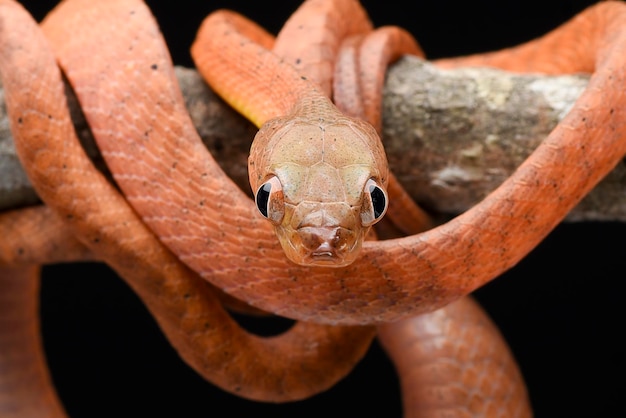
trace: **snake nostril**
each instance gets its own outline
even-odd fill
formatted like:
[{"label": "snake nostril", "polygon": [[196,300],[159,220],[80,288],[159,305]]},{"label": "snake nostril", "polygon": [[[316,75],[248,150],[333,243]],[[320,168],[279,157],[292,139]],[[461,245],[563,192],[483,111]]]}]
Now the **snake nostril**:
[{"label": "snake nostril", "polygon": [[313,254],[319,254],[334,255],[339,247],[341,241],[337,227],[305,227],[298,230],[302,243],[307,250]]}]

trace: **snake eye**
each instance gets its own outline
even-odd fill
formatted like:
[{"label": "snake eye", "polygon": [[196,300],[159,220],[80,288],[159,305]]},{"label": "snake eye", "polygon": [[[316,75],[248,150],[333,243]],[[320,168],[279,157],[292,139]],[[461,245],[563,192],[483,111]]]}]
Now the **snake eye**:
[{"label": "snake eye", "polygon": [[387,210],[388,200],[386,193],[382,187],[378,185],[378,183],[372,179],[370,179],[365,183],[364,194],[364,199],[361,212],[361,221],[364,226],[370,226],[380,220]]},{"label": "snake eye", "polygon": [[259,187],[255,196],[255,203],[260,213],[274,224],[278,224],[282,221],[284,214],[284,197],[281,182],[276,176],[273,176]]}]

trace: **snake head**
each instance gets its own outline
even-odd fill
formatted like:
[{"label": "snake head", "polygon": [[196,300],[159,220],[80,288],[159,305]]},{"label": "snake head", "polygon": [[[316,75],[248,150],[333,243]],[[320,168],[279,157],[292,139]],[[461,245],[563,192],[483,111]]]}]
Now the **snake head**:
[{"label": "snake head", "polygon": [[374,180],[370,178],[365,183],[359,205],[351,205],[345,202],[329,201],[301,201],[296,204],[285,199],[285,194],[279,176],[273,175],[259,187],[255,196],[255,203],[260,213],[274,224],[275,230],[281,244],[288,258],[301,265],[309,265],[341,267],[352,263],[358,255],[364,239],[372,225],[382,218],[387,208],[387,196],[385,190]]},{"label": "snake head", "polygon": [[275,119],[263,125],[254,140],[249,160],[250,179],[259,213],[273,224],[278,238],[285,253],[290,260],[301,265],[340,267],[350,264],[358,257],[363,241],[371,226],[380,220],[386,212],[388,200],[385,188],[388,174],[387,161],[379,139],[375,131],[368,123],[338,115],[328,118],[317,118],[313,120],[303,117]]}]

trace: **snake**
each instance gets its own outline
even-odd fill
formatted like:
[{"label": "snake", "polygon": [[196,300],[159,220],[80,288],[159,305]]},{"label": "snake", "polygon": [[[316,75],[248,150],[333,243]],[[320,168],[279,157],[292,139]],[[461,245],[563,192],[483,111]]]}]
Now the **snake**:
[{"label": "snake", "polygon": [[[336,251],[324,248],[312,257],[322,259],[322,265],[298,265],[289,260],[275,234],[274,225],[259,215],[259,198],[254,203],[227,178],[196,137],[173,79],[171,63],[155,23],[145,5],[137,1],[88,2],[84,0],[66,0],[46,17],[40,28],[15,2],[4,0],[1,4],[3,51],[0,64],[17,150],[30,178],[46,206],[2,215],[3,236],[17,237],[2,245],[3,285],[36,284],[34,264],[87,259],[103,260],[114,268],[141,297],[181,356],[197,371],[225,389],[252,399],[279,401],[299,399],[329,387],[349,371],[366,350],[378,324],[380,335],[406,336],[404,342],[385,337],[390,354],[413,336],[387,324],[419,314],[418,318],[454,316],[454,308],[468,302],[463,296],[502,273],[526,255],[623,156],[626,149],[619,89],[623,56],[625,10],[621,2],[604,2],[536,41],[495,53],[437,61],[440,66],[491,65],[514,71],[572,72],[585,71],[593,73],[589,86],[570,113],[519,169],[480,204],[444,225],[402,238],[366,242],[350,262],[333,269],[326,265]],[[255,109],[275,109],[267,104],[291,101],[289,92],[315,91],[297,70],[287,70],[281,58],[269,50],[268,37],[260,30],[260,41],[223,28],[217,35],[199,43],[217,74],[244,75],[224,90],[229,93],[242,86],[248,89],[238,107],[255,119]],[[296,326],[280,338],[264,341],[240,331],[216,301],[215,288],[206,282],[258,308],[299,320]],[[55,55],[73,87],[116,184],[124,196],[94,169],[76,142],[66,108],[58,105],[65,101]],[[16,358],[28,365],[36,383],[18,387],[1,403],[10,413],[19,408],[41,408],[63,417],[39,352],[23,351]],[[7,347],[38,344],[32,304],[23,303],[26,314],[11,308],[7,315],[27,319],[23,336],[3,330],[1,342]],[[268,90],[278,79],[306,87],[280,91]],[[285,356],[276,364],[277,353],[286,349],[297,375],[283,370]],[[385,193],[385,179],[375,174],[369,193]],[[98,54],[90,54],[103,36],[119,48],[98,48]],[[323,113],[334,107],[322,94],[314,93]],[[586,41],[572,44],[571,33],[588,33]],[[255,121],[276,123],[275,110]],[[216,347],[212,337],[235,330]],[[32,300],[34,287],[21,289],[24,300]],[[254,361],[236,351],[250,346]],[[372,178],[358,180],[360,194]],[[39,402],[24,402],[40,389]],[[237,71],[219,71],[223,64],[234,65]],[[252,71],[262,67],[261,80]],[[319,347],[311,353],[309,341]],[[18,277],[15,283],[3,277]],[[241,58],[256,56],[258,61]]]},{"label": "snake", "polygon": [[[175,146],[159,143],[149,122],[137,129],[149,135],[144,147],[128,147],[125,143],[126,121],[108,120],[103,132],[110,133],[100,146],[109,166],[115,172],[119,166],[125,172],[116,176],[116,181],[133,207],[164,244],[196,272],[227,293],[256,307],[292,318],[333,324],[353,325],[388,321],[435,310],[472,291],[513,266],[543,239],[576,203],[622,158],[619,130],[608,136],[593,127],[619,126],[621,108],[608,96],[603,97],[603,105],[594,106],[598,98],[592,92],[615,77],[609,70],[620,66],[611,63],[621,55],[592,48],[581,52],[600,60],[587,90],[570,113],[512,176],[478,205],[447,223],[419,234],[397,239],[365,243],[356,261],[340,269],[295,265],[288,260],[275,236],[272,225],[258,215],[258,211],[246,195],[232,184],[215,165],[209,166],[210,156],[197,145],[180,140],[195,134],[178,131],[171,134],[178,138]],[[528,46],[494,55],[491,61],[508,54],[517,56],[527,51],[523,64],[529,70],[549,70],[538,45],[552,45],[555,36],[548,36]],[[568,72],[589,70],[589,62],[569,52],[584,45],[574,45],[550,61],[570,64]],[[144,153],[153,153],[168,174],[128,161],[145,161]],[[575,147],[571,136],[584,131],[584,143],[593,143],[595,147]],[[229,38],[222,36],[216,46],[221,52],[240,50],[226,44]],[[591,19],[584,18],[560,29],[558,33],[567,33]],[[619,48],[619,37],[611,36],[610,48]],[[598,12],[585,14],[597,21],[605,18]],[[246,43],[252,55],[258,53],[256,43]],[[81,49],[67,43],[68,54]],[[201,196],[212,195],[212,208]],[[592,164],[594,169],[580,170],[581,165]],[[606,105],[611,106],[607,112],[598,115]],[[102,55],[102,61],[117,59]],[[612,21],[617,21],[622,14],[616,13]],[[183,155],[189,163],[179,164]],[[187,184],[184,191],[176,182]],[[78,56],[65,59],[84,60]],[[126,99],[125,107],[134,105]],[[546,212],[545,207],[556,208]],[[311,293],[321,297],[310,298]]]}]

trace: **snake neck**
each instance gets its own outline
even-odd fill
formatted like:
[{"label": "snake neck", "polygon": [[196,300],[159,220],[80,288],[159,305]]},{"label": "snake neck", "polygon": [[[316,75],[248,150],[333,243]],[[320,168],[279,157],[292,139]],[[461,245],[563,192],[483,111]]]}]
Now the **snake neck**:
[{"label": "snake neck", "polygon": [[341,112],[337,108],[328,97],[315,91],[299,98],[294,105],[290,114],[288,117],[291,118],[322,121],[334,120],[343,116]]}]

